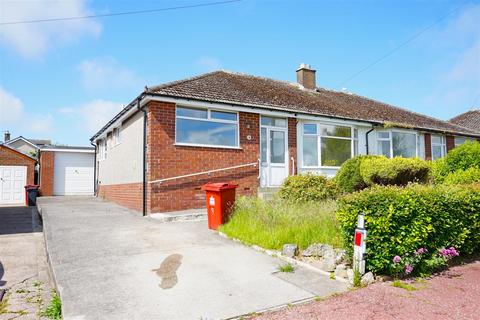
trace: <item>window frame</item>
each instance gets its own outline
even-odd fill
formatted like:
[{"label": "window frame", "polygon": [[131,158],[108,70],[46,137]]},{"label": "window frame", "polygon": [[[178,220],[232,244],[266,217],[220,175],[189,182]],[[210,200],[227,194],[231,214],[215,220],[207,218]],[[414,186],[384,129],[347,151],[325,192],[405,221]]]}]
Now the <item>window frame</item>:
[{"label": "window frame", "polygon": [[[409,134],[413,134],[415,137],[415,156],[413,157],[419,157],[419,134],[415,131],[392,129],[394,130],[380,130],[376,131],[376,154],[379,155],[383,155],[378,152],[378,145],[379,147],[378,141],[389,141],[390,147],[389,157],[387,158],[393,158],[393,133]],[[379,133],[387,133],[389,134],[389,138],[381,138],[379,137]]]},{"label": "window frame", "polygon": [[[240,142],[240,115],[238,111],[226,110],[215,108],[202,107],[183,105],[176,105],[175,110],[175,145],[180,146],[204,147],[209,148],[237,149],[241,149]],[[178,119],[192,120],[197,121],[209,122],[229,124],[236,124],[236,145],[234,146],[225,145],[207,144],[202,144],[183,142],[178,142]],[[199,118],[184,116],[177,116],[177,108],[182,108],[202,110],[207,110],[207,118]],[[236,121],[228,120],[211,118],[211,112],[213,111],[231,113],[236,115]]]},{"label": "window frame", "polygon": [[106,152],[105,148],[106,144],[106,140],[105,139],[100,139],[97,145],[98,147],[98,161],[102,161],[106,160]]},{"label": "window frame", "polygon": [[113,129],[112,133],[112,137],[113,143],[112,147],[118,146],[122,142],[121,135],[122,127],[117,127]]},{"label": "window frame", "polygon": [[[447,154],[446,145],[446,139],[445,135],[436,135],[432,134],[430,137],[431,141],[431,158],[432,160],[436,160],[433,155],[434,155],[433,148],[436,147],[440,146],[441,148],[441,156],[439,159],[443,158]],[[439,137],[440,139],[440,143],[434,143],[433,137]]]},{"label": "window frame", "polygon": [[[301,142],[301,168],[309,170],[320,169],[338,169],[342,166],[326,166],[322,165],[322,138],[331,138],[341,140],[350,140],[350,160],[354,155],[354,141],[357,140],[358,142],[358,133],[356,139],[354,136],[354,131],[359,129],[351,125],[342,124],[326,122],[316,121],[303,121],[300,126]],[[305,165],[304,152],[304,137],[307,136],[316,137],[317,149],[317,164],[319,165],[313,166]],[[350,128],[350,137],[346,137],[326,135],[322,134],[319,125],[346,127]],[[304,133],[304,125],[310,125],[312,124],[316,125],[316,134],[308,133]]]}]

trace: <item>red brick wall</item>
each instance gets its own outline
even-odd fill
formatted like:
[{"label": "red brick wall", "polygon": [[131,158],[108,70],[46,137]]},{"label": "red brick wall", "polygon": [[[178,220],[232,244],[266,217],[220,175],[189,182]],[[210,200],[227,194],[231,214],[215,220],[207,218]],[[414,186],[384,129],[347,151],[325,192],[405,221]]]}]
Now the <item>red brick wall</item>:
[{"label": "red brick wall", "polygon": [[425,148],[425,159],[428,160],[432,160],[432,151],[431,138],[431,134],[427,133],[424,134]]},{"label": "red brick wall", "polygon": [[[149,102],[148,107],[147,144],[148,181],[195,173],[244,164],[257,162],[259,155],[259,115],[251,113],[239,113],[240,135],[240,149],[234,149],[199,147],[175,146],[175,103]],[[258,165],[243,168],[187,178],[179,179],[161,183],[149,184],[147,200],[148,211],[152,213],[204,207],[205,203],[204,192],[200,190],[202,185],[208,182],[234,182],[238,184],[237,194],[246,195],[251,195],[256,193],[258,186]],[[249,141],[246,136],[252,137]]]},{"label": "red brick wall", "polygon": [[292,169],[293,165],[291,158],[293,157],[294,159],[294,174],[298,173],[297,167],[298,169],[297,152],[297,129],[296,131],[297,124],[297,120],[294,118],[288,118],[288,140],[289,160],[288,158],[289,164],[289,175],[293,174],[292,173]]},{"label": "red brick wall", "polygon": [[21,153],[4,146],[0,146],[0,165],[5,166],[27,166],[27,184],[34,184],[34,174],[36,161],[25,155]]},{"label": "red brick wall", "polygon": [[98,196],[110,201],[117,203],[122,206],[141,212],[143,210],[142,206],[143,196],[143,183],[130,183],[126,184],[106,185],[98,185]]},{"label": "red brick wall", "polygon": [[41,151],[40,154],[40,195],[45,196],[52,196],[53,194],[54,168],[54,164],[55,152],[47,151]]},{"label": "red brick wall", "polygon": [[455,141],[454,136],[451,136],[447,135],[446,138],[446,142],[447,152],[448,152],[453,149],[455,148]]}]

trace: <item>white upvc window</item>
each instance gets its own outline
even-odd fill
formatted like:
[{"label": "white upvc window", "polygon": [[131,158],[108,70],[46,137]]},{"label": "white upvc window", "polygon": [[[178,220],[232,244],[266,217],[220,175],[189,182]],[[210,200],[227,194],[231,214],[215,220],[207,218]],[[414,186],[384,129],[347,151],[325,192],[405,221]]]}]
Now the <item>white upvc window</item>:
[{"label": "white upvc window", "polygon": [[417,142],[418,138],[417,134],[412,132],[391,130],[389,131],[381,131],[377,132],[377,154],[383,155],[389,158],[399,156],[408,158],[418,156],[418,144]]},{"label": "white upvc window", "polygon": [[431,148],[432,160],[436,160],[441,158],[445,156],[446,154],[446,141],[445,136],[439,135],[432,135],[431,138]]},{"label": "white upvc window", "polygon": [[204,108],[198,108],[177,106],[176,111],[176,144],[181,145],[211,147],[238,148],[240,146],[239,137],[239,116],[237,112],[219,110]]},{"label": "white upvc window", "polygon": [[459,146],[463,144],[468,141],[474,141],[473,139],[465,137],[457,136],[456,135],[454,139],[455,143],[455,147]]},{"label": "white upvc window", "polygon": [[97,145],[98,149],[98,160],[101,161],[106,159],[107,150],[106,145],[106,140],[99,140]]},{"label": "white upvc window", "polygon": [[318,123],[303,123],[302,146],[302,157],[303,161],[302,166],[305,168],[316,168],[323,167],[338,168],[347,160],[351,158],[355,151],[354,137],[355,133],[351,127],[347,126]]},{"label": "white upvc window", "polygon": [[121,127],[116,127],[118,128],[114,128],[113,133],[113,146],[119,145],[121,142]]}]

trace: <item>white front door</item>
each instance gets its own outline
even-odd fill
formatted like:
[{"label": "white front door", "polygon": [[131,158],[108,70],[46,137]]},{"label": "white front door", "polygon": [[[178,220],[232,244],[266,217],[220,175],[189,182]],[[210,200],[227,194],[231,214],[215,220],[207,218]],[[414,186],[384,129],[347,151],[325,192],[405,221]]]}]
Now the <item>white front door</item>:
[{"label": "white front door", "polygon": [[27,177],[27,166],[0,166],[0,205],[18,205],[25,204],[25,191],[24,186],[26,185]]},{"label": "white front door", "polygon": [[283,118],[262,117],[261,118],[261,166],[260,183],[261,187],[277,187],[281,185],[288,174],[288,151],[287,120]]},{"label": "white front door", "polygon": [[54,169],[54,186],[53,191],[54,195],[93,195],[94,175],[94,153],[66,152],[55,152]]}]

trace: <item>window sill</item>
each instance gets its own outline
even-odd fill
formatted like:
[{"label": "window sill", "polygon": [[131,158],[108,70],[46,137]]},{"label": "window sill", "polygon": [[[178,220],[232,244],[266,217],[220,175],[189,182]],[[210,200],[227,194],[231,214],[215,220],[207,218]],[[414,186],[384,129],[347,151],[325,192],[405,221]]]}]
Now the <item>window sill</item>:
[{"label": "window sill", "polygon": [[244,149],[240,147],[224,146],[218,146],[210,145],[196,144],[178,143],[174,143],[174,146],[183,147],[196,147],[203,148],[222,149],[227,149],[238,150],[242,150]]},{"label": "window sill", "polygon": [[314,166],[312,167],[305,166],[298,168],[301,170],[313,170],[330,169],[334,169],[336,170],[340,169],[340,166]]}]

